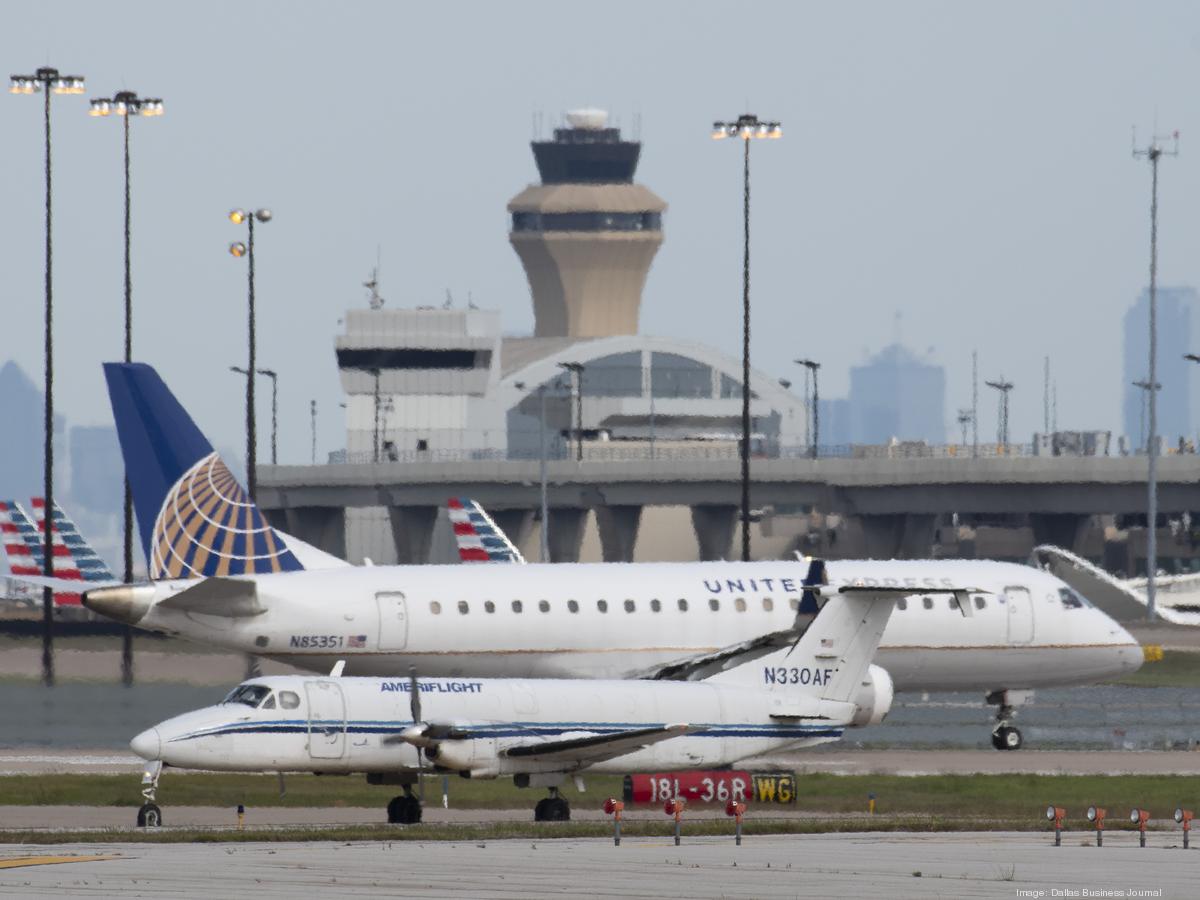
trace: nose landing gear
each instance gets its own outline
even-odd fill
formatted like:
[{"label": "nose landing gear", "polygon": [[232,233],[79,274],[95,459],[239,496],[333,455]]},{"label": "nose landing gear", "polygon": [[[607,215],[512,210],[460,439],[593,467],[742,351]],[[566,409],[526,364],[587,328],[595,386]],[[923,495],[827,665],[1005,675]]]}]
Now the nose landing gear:
[{"label": "nose landing gear", "polygon": [[141,791],[144,801],[137,814],[137,827],[160,827],[162,823],[162,815],[161,810],[155,802],[156,798],[156,792],[163,765],[161,761],[154,761],[143,772],[142,783],[143,787]]}]

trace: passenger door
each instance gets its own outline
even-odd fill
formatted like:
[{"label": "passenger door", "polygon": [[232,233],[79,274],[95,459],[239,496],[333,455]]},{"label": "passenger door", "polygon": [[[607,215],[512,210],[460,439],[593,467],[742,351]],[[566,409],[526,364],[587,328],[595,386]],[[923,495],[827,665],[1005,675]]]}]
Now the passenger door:
[{"label": "passenger door", "polygon": [[382,592],[376,594],[378,614],[378,649],[386,651],[401,650],[406,649],[408,632],[408,618],[405,594],[398,592]]},{"label": "passenger door", "polygon": [[1028,589],[1020,586],[1007,586],[1004,591],[1007,609],[1007,636],[1009,645],[1019,645],[1028,644],[1033,640],[1034,628],[1032,600]]},{"label": "passenger door", "polygon": [[308,707],[308,739],[310,756],[315,759],[339,759],[346,754],[346,713],[344,696],[340,685],[333,681],[307,681],[306,688]]}]

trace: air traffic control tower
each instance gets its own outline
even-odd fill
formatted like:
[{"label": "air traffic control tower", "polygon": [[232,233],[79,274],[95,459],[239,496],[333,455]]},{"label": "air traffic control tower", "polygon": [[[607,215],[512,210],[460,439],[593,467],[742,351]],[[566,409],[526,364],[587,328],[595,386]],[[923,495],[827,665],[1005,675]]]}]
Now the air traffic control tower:
[{"label": "air traffic control tower", "polygon": [[618,128],[608,127],[605,111],[580,109],[566,114],[567,127],[554,129],[553,141],[534,141],[532,147],[542,182],[526,188],[508,203],[511,220],[510,240],[522,262],[530,285],[535,315],[535,337],[594,338],[637,334],[641,296],[648,271],[662,241],[662,216],[667,204],[646,187],[633,183],[641,147],[639,142],[622,140]]}]

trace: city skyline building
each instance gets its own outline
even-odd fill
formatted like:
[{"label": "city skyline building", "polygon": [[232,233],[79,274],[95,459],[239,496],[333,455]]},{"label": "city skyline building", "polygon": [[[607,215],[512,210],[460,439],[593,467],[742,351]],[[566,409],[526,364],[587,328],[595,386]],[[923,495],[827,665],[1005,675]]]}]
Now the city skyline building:
[{"label": "city skyline building", "polygon": [[[1158,435],[1165,446],[1174,446],[1180,438],[1191,439],[1193,422],[1192,397],[1200,391],[1194,393],[1192,382],[1197,376],[1196,367],[1183,358],[1185,354],[1198,349],[1192,330],[1200,321],[1193,311],[1200,302],[1200,294],[1190,286],[1157,287],[1158,349]],[[1142,450],[1146,442],[1146,391],[1135,384],[1147,380],[1149,298],[1148,289],[1143,289],[1123,317],[1122,427],[1130,450]]]},{"label": "city skyline building", "polygon": [[945,394],[945,372],[943,366],[922,360],[899,342],[894,342],[881,350],[865,363],[850,367],[850,388],[848,396],[852,443],[885,444],[893,439],[941,444],[946,440]]}]

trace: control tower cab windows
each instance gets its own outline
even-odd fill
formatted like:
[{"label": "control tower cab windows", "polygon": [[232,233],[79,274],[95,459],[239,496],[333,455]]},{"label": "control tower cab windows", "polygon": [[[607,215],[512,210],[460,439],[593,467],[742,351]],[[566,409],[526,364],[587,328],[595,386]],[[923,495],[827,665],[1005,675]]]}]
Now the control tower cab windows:
[{"label": "control tower cab windows", "polygon": [[601,232],[660,231],[662,227],[662,214],[658,212],[584,212],[550,213],[527,211],[517,211],[512,214],[512,229],[514,233],[525,232]]}]

